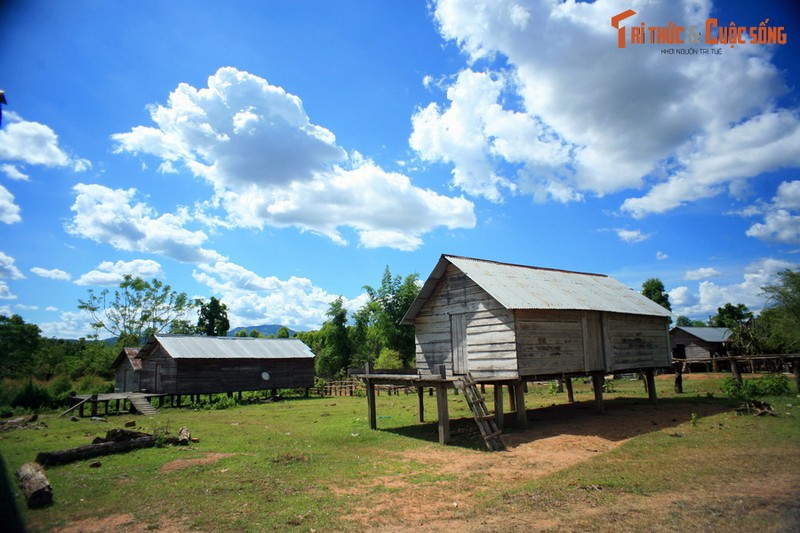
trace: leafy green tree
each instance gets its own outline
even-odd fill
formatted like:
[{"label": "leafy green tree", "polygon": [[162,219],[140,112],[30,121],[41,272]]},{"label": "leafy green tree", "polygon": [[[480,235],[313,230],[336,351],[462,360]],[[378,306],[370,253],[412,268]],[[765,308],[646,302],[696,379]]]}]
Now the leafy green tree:
[{"label": "leafy green tree", "polygon": [[246,329],[240,329],[242,330],[238,330],[234,335],[234,337],[247,337],[248,335],[248,333]]},{"label": "leafy green tree", "polygon": [[363,368],[366,362],[375,362],[379,355],[382,347],[382,342],[379,336],[375,323],[376,314],[378,307],[377,303],[370,301],[363,306],[353,314],[354,323],[349,329],[350,340],[353,352],[352,365],[358,368]]},{"label": "leafy green tree", "polygon": [[20,315],[15,314],[11,316],[0,315],[0,377],[30,377],[34,369],[36,353],[41,341],[41,332],[38,326],[34,324],[26,324]]},{"label": "leafy green tree", "polygon": [[705,327],[707,326],[706,322],[699,320],[693,320],[688,317],[684,315],[677,316],[676,326],[689,327]]},{"label": "leafy green tree", "polygon": [[778,282],[772,285],[762,287],[763,294],[767,296],[767,306],[762,312],[758,321],[765,332],[767,349],[775,353],[794,353],[800,350],[800,270],[785,270],[777,274]]},{"label": "leafy green tree", "polygon": [[371,300],[370,312],[374,314],[373,323],[382,346],[399,352],[405,368],[413,366],[415,361],[415,351],[414,328],[399,324],[418,294],[420,289],[418,282],[418,274],[412,274],[405,277],[393,276],[388,266],[384,270],[381,286],[377,290],[370,286],[364,287]]},{"label": "leafy green tree", "polygon": [[717,313],[709,318],[708,327],[722,327],[732,329],[742,324],[747,323],[753,319],[753,313],[743,304],[734,305],[727,302],[724,306],[717,309]]},{"label": "leafy green tree", "polygon": [[258,338],[262,337],[262,336],[261,332],[257,329],[253,329],[248,332],[248,336],[252,338]]},{"label": "leafy green tree", "polygon": [[138,346],[144,338],[168,328],[174,321],[179,320],[196,305],[195,301],[190,300],[185,293],[179,293],[155,278],[148,282],[139,277],[125,276],[112,296],[107,288],[97,294],[89,288],[87,300],[79,300],[78,308],[89,312],[93,320],[92,325],[96,330],[104,330],[118,338],[118,345]]},{"label": "leafy green tree", "polygon": [[666,309],[671,311],[671,306],[669,300],[669,296],[665,289],[663,282],[658,278],[649,278],[643,284],[641,294],[642,294],[649,299],[657,303]]},{"label": "leafy green tree", "polygon": [[290,338],[290,333],[289,328],[285,327],[286,326],[281,326],[277,332],[276,337],[279,338]]},{"label": "leafy green tree", "polygon": [[323,377],[328,378],[340,375],[349,367],[351,359],[351,349],[347,327],[347,312],[344,308],[342,298],[340,297],[331,303],[326,315],[330,318],[323,325],[321,332],[324,341],[321,351],[317,353],[317,374]]},{"label": "leafy green tree", "polygon": [[197,332],[207,336],[226,336],[230,328],[230,324],[227,314],[227,306],[215,297],[212,297],[208,303],[202,302],[198,311]]},{"label": "leafy green tree", "polygon": [[384,348],[380,353],[379,356],[375,362],[375,367],[379,369],[402,369],[404,364],[399,351],[388,348]]}]

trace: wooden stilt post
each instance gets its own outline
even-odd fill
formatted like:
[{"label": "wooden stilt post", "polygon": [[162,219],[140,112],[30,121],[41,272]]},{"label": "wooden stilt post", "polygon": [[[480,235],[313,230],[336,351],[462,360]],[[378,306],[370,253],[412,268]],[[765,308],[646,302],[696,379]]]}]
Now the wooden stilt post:
[{"label": "wooden stilt post", "polygon": [[[438,425],[439,443],[445,445],[449,443],[450,439],[450,434],[449,413],[447,395],[447,383],[443,381],[436,384],[438,419]],[[446,369],[445,365],[437,365],[438,375],[444,380],[446,377]]]},{"label": "wooden stilt post", "polygon": [[800,394],[800,357],[794,357],[792,363],[793,371],[797,388]]},{"label": "wooden stilt post", "polygon": [[98,403],[97,396],[96,394],[91,396],[91,417],[97,417],[98,412],[97,414]]},{"label": "wooden stilt post", "polygon": [[604,372],[600,371],[598,372],[592,372],[592,381],[595,399],[595,410],[596,414],[603,414],[604,412],[603,390],[604,380]]},{"label": "wooden stilt post", "polygon": [[645,377],[646,386],[650,402],[654,404],[657,402],[657,394],[654,377],[654,372],[652,368],[650,369],[646,369],[644,373]]},{"label": "wooden stilt post", "polygon": [[[375,395],[375,386],[371,379],[367,377],[366,382],[368,406],[368,414],[370,429],[377,430],[376,400]],[[372,373],[374,367],[372,362],[367,362],[365,368],[367,376]]]},{"label": "wooden stilt post", "polygon": [[572,381],[570,377],[566,377],[565,379],[564,377],[564,383],[565,385],[569,403],[574,403],[575,401]]},{"label": "wooden stilt post", "polygon": [[503,429],[504,412],[503,414],[503,386],[498,384],[493,385],[494,393],[494,399],[496,426],[501,430]]},{"label": "wooden stilt post", "polygon": [[517,426],[521,429],[527,429],[528,425],[527,420],[527,416],[525,404],[524,389],[524,385],[522,381],[514,384],[513,388],[514,392],[516,408],[516,412]]},{"label": "wooden stilt post", "polygon": [[515,389],[513,384],[508,384],[509,404],[509,412],[513,412],[517,410],[516,401]]},{"label": "wooden stilt post", "polygon": [[418,423],[424,423],[424,391],[423,387],[417,386],[418,406]]}]

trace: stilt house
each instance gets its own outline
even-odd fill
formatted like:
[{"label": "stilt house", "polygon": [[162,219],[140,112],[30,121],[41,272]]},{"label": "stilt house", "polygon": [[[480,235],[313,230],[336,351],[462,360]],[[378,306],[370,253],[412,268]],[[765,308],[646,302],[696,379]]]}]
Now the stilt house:
[{"label": "stilt house", "polygon": [[124,347],[112,365],[115,369],[115,392],[138,392],[139,388],[141,369],[141,361],[138,357],[138,353],[139,349],[134,347]]},{"label": "stilt house", "polygon": [[401,323],[415,326],[417,370],[421,376],[436,374],[438,365],[444,365],[448,375],[462,375],[470,372],[476,381],[494,381],[548,379],[600,372],[609,373],[659,368],[670,365],[669,311],[618,281],[604,275],[539,268],[443,254]]},{"label": "stilt house", "polygon": [[693,360],[703,360],[727,356],[728,348],[732,334],[731,329],[716,327],[692,327],[676,326],[669,332],[673,351],[678,358],[684,358],[689,362]]},{"label": "stilt house", "polygon": [[314,353],[299,339],[273,339],[242,337],[216,337],[156,334],[138,351],[138,358],[141,362],[139,389],[148,393],[163,394],[199,394],[248,391],[287,388],[309,388],[313,386],[314,370]]}]

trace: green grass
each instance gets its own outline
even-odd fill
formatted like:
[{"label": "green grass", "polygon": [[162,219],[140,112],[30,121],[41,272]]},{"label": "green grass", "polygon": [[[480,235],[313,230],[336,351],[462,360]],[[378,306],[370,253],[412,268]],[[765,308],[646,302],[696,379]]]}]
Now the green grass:
[{"label": "green grass", "polygon": [[[40,417],[47,427],[0,432],[0,450],[16,506],[30,531],[49,531],[79,520],[129,513],[140,527],[159,528],[167,517],[182,528],[210,531],[319,531],[364,529],[364,525],[346,520],[351,513],[395,497],[401,506],[409,490],[439,490],[443,493],[463,491],[464,475],[447,471],[432,463],[408,459],[407,452],[433,457],[443,449],[437,444],[435,397],[425,396],[426,424],[417,424],[417,395],[378,396],[378,431],[369,431],[364,397],[310,398],[216,410],[164,409],[157,416],[109,416],[108,422],[78,421],[47,415]],[[493,485],[491,480],[466,495],[477,500],[472,514],[497,514],[499,508],[512,513],[527,513],[545,506],[556,516],[575,523],[576,504],[591,507],[680,492],[684,490],[713,490],[723,481],[751,475],[755,464],[762,472],[800,470],[800,410],[785,404],[800,404],[798,397],[772,398],[781,417],[734,417],[732,409],[736,402],[720,398],[719,379],[685,382],[685,395],[673,394],[671,381],[657,380],[661,405],[679,407],[681,419],[662,427],[636,431],[622,446],[545,477]],[[88,460],[46,470],[54,492],[55,504],[45,509],[27,510],[12,473],[23,463],[32,461],[38,453],[83,445],[133,417],[144,432],[166,427],[171,435],[184,425],[201,441],[188,447],[166,446],[99,458],[102,467],[90,469]],[[534,439],[537,429],[559,431],[561,409],[592,409],[590,385],[575,381],[576,407],[565,406],[564,395],[550,395],[548,384],[530,385],[526,398]],[[454,445],[447,451],[492,462],[495,455],[485,450],[462,396],[449,395]],[[641,381],[617,380],[614,393],[605,395],[612,409],[605,420],[615,424],[628,411],[647,403]],[[678,524],[685,515],[664,513],[665,522]],[[507,432],[514,436],[513,413],[508,418]],[[382,520],[391,520],[391,512],[377,510]],[[677,457],[686,459],[681,468],[676,468]],[[692,425],[691,412],[702,413]]]}]

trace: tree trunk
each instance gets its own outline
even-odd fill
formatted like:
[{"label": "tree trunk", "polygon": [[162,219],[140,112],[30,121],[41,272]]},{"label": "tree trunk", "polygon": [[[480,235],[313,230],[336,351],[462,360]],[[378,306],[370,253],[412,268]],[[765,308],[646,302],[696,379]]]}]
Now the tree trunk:
[{"label": "tree trunk", "polygon": [[66,464],[77,461],[115,453],[121,453],[137,449],[156,446],[156,436],[148,436],[139,438],[93,444],[70,449],[51,452],[40,452],[36,457],[36,462],[44,466],[53,466]]},{"label": "tree trunk", "polygon": [[27,504],[29,508],[40,508],[51,504],[53,499],[52,494],[52,489],[48,481],[41,465],[36,463],[25,463],[17,470],[16,475],[19,481],[21,487],[26,497]]}]

